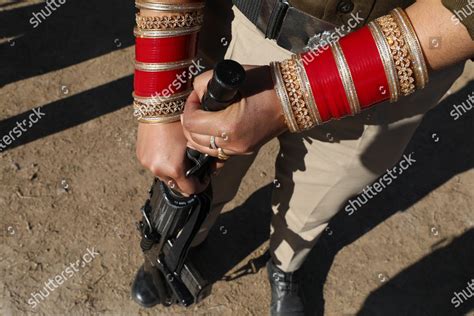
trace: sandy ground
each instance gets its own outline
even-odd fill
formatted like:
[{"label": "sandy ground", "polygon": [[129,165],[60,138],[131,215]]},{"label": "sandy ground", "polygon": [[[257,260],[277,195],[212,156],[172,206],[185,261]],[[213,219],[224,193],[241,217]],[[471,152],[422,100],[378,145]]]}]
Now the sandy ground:
[{"label": "sandy ground", "polygon": [[[133,4],[104,1],[93,3],[68,2],[35,28],[27,21],[45,5],[37,1],[0,1],[0,135],[6,134],[39,106],[45,115],[0,153],[0,315],[264,315],[268,313],[269,293],[265,269],[238,277],[233,272],[245,267],[249,259],[261,257],[267,246],[270,212],[268,201],[272,187],[274,158],[278,145],[274,141],[266,146],[245,178],[236,199],[229,204],[211,233],[200,263],[215,281],[213,294],[201,303],[188,309],[178,307],[143,310],[131,301],[129,291],[134,274],[142,261],[135,224],[153,177],[136,162],[134,150],[136,124],[131,114]],[[405,152],[417,151],[419,163],[353,216],[342,213],[336,216],[303,267],[306,273],[304,288],[310,303],[309,315],[474,315],[474,297],[455,308],[451,302],[454,292],[461,292],[474,277],[473,152],[473,117],[470,111],[455,122],[449,115],[452,106],[466,100],[473,90],[474,68],[470,63],[443,103],[428,114]],[[66,272],[67,280],[45,296],[35,308],[27,301],[49,280]],[[87,253],[95,252],[92,262],[81,264],[74,270],[66,269]]]}]

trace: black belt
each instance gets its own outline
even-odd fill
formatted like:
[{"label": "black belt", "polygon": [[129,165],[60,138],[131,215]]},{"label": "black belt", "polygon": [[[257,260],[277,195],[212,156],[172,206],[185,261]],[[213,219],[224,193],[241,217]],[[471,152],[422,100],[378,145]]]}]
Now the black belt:
[{"label": "black belt", "polygon": [[292,6],[285,0],[232,0],[236,7],[260,30],[264,33],[266,38],[276,40],[278,45],[295,53],[303,51],[318,43],[318,37],[329,32],[333,31],[336,25],[317,18],[306,13]]}]

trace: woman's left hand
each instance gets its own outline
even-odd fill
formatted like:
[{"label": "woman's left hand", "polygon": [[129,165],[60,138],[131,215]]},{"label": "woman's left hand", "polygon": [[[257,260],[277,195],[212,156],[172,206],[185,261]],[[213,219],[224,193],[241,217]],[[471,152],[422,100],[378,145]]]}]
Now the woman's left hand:
[{"label": "woman's left hand", "polygon": [[247,155],[253,153],[265,143],[287,130],[279,100],[274,89],[269,66],[245,66],[247,74],[246,81],[240,90],[241,96],[240,100],[221,111],[215,112],[208,112],[201,109],[200,101],[206,91],[208,82],[212,76],[212,70],[197,77],[194,82],[194,90],[187,100],[182,120],[185,135],[188,140],[188,146],[215,157],[218,157],[218,149],[211,149],[211,136],[215,136],[215,145],[223,150],[226,155]]}]

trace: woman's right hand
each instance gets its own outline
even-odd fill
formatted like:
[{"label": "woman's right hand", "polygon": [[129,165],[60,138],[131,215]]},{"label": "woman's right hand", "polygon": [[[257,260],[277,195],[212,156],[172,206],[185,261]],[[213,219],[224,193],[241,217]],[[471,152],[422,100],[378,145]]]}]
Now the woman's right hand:
[{"label": "woman's right hand", "polygon": [[169,186],[176,186],[173,188],[187,195],[201,192],[205,190],[209,183],[209,177],[206,178],[204,183],[194,176],[187,178],[184,173],[190,168],[190,164],[186,156],[186,147],[187,141],[184,135],[182,126],[180,121],[176,122],[163,124],[153,124],[139,123],[136,148],[137,157],[140,163],[157,177]]}]

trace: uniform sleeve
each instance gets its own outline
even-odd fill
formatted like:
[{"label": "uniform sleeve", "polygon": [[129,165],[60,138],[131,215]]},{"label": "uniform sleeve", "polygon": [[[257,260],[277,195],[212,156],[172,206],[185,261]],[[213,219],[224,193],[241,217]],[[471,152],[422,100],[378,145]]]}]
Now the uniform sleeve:
[{"label": "uniform sleeve", "polygon": [[474,40],[474,1],[470,0],[442,0],[443,5],[450,10],[453,14],[452,21],[457,24],[462,23],[467,29],[472,39]]}]

